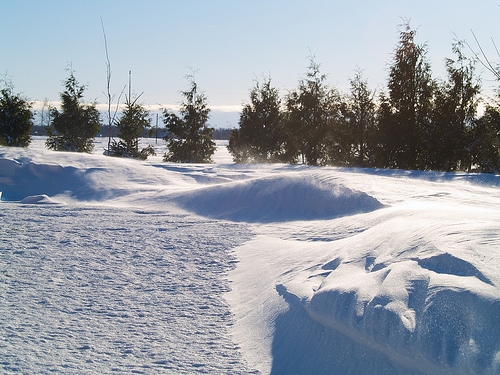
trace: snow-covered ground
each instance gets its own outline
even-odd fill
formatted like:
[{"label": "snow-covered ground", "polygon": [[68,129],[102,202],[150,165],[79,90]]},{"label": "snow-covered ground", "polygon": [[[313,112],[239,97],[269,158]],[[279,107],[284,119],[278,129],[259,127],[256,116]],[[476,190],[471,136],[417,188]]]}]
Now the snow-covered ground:
[{"label": "snow-covered ground", "polygon": [[47,151],[40,136],[26,149],[0,147],[0,373],[77,373],[364,374],[500,374],[500,177],[491,175],[271,165],[233,165],[222,141],[211,165],[162,163],[163,141],[142,140],[157,147],[158,155],[144,162],[102,156],[107,140],[99,138],[93,155]]}]

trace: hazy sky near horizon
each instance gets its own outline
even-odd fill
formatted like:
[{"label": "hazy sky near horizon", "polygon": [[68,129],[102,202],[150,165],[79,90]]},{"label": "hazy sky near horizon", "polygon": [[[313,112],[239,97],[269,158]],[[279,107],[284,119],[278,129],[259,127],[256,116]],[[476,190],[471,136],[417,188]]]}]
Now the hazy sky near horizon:
[{"label": "hazy sky near horizon", "polygon": [[[410,25],[417,30],[417,43],[428,43],[428,55],[435,78],[445,78],[444,57],[453,57],[451,46],[455,38],[464,39],[473,45],[472,29],[492,59],[498,61],[491,38],[500,41],[500,1],[484,0],[479,1],[433,0],[410,1],[382,0],[353,0],[349,1],[321,0],[300,1],[296,0],[201,0],[165,1],[89,0],[83,1],[61,0],[0,0],[0,74],[6,74],[14,82],[16,92],[22,92],[28,99],[58,101],[63,82],[68,75],[65,69],[71,64],[77,79],[88,86],[84,99],[106,103],[106,59],[101,17],[105,28],[112,71],[111,90],[117,96],[128,82],[128,72],[132,70],[132,87],[135,94],[143,92],[142,103],[149,105],[176,105],[183,99],[179,92],[189,87],[185,76],[193,70],[199,87],[207,96],[210,105],[218,109],[237,110],[248,98],[255,79],[270,75],[273,85],[284,92],[296,88],[299,80],[306,73],[311,52],[330,84],[347,93],[356,67],[361,68],[372,89],[384,90],[387,79],[387,67],[391,60],[391,54],[398,41],[398,26],[404,18],[410,19]],[[493,87],[492,77],[485,73],[482,80],[485,91]]]}]

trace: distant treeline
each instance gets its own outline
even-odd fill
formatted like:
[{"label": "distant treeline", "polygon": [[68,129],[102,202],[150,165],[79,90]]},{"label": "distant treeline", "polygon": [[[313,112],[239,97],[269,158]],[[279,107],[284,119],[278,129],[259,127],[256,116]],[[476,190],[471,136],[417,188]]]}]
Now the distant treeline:
[{"label": "distant treeline", "polygon": [[[149,129],[141,134],[141,137],[163,138],[167,135],[167,131],[163,128],[158,127]],[[219,129],[217,128],[213,130],[212,139],[217,140],[229,140],[231,133],[231,129],[223,128]],[[38,125],[33,125],[29,135],[47,136],[47,131],[46,126]],[[102,137],[108,137],[109,129],[108,125],[101,125],[98,135]],[[111,125],[111,131],[112,137],[118,137],[119,131],[117,126]]]},{"label": "distant treeline", "polygon": [[[465,42],[456,42],[451,46],[455,57],[446,59],[447,78],[443,80],[434,79],[426,55],[428,46],[415,43],[415,31],[406,23],[400,26],[399,41],[392,54],[386,91],[377,94],[370,90],[359,69],[350,81],[351,87],[349,94],[343,94],[328,85],[319,65],[311,58],[307,74],[300,81],[297,89],[280,98],[278,89],[272,87],[270,77],[262,83],[257,82],[250,95],[250,103],[244,106],[239,121],[239,128],[232,131],[228,148],[237,163],[270,162],[303,163],[310,165],[321,165],[451,171],[459,170],[489,172],[500,172],[500,106],[498,101],[484,103],[484,112],[479,117],[477,111],[480,98],[480,81],[475,72],[476,59],[467,58],[464,53]],[[492,70],[498,78],[498,71]]]}]

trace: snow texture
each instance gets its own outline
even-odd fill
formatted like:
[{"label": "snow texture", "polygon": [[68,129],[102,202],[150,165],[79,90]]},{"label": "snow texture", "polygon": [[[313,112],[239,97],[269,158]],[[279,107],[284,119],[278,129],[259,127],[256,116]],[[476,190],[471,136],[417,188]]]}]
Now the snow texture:
[{"label": "snow texture", "polygon": [[372,374],[500,374],[500,177],[491,175],[271,165],[234,165],[221,142],[212,165],[162,163],[163,143],[155,144],[159,155],[145,162],[101,156],[106,140],[97,138],[98,147],[93,155],[46,151],[39,136],[28,149],[0,147],[0,373],[81,373]]}]

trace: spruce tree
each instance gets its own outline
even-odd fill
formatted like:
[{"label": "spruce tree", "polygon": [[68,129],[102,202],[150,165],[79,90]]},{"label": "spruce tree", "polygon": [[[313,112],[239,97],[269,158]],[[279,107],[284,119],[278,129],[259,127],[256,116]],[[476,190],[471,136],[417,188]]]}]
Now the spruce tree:
[{"label": "spruce tree", "polygon": [[31,103],[17,94],[14,93],[12,84],[5,83],[5,87],[0,92],[0,145],[23,147],[27,147],[31,140],[30,132],[33,126],[33,115]]},{"label": "spruce tree", "polygon": [[446,64],[448,80],[441,84],[435,95],[435,105],[432,118],[432,127],[426,143],[427,147],[428,167],[435,170],[453,171],[459,169],[468,169],[470,164],[468,137],[476,117],[480,85],[479,81],[475,76],[475,69],[474,62],[466,58],[462,52],[463,42],[455,42],[452,49],[457,56],[456,60],[446,58]]},{"label": "spruce tree", "polygon": [[327,76],[320,73],[319,66],[311,56],[308,71],[305,78],[299,81],[299,86],[297,90],[290,93],[286,99],[286,118],[285,123],[287,136],[285,144],[285,155],[290,162],[295,162],[299,156],[303,156],[303,162],[312,165],[324,164],[327,160],[331,159],[326,142],[331,141],[335,142],[335,136],[331,134],[333,122],[338,111],[338,101],[339,97],[335,90],[329,88],[325,81]]},{"label": "spruce tree", "polygon": [[231,133],[228,149],[236,163],[263,162],[275,162],[280,160],[282,149],[282,138],[280,134],[281,116],[281,101],[279,97],[279,91],[275,88],[271,86],[271,78],[269,78],[261,85],[257,81],[250,93],[250,102],[244,106],[239,118],[239,129],[234,129]]},{"label": "spruce tree", "polygon": [[163,120],[168,134],[165,138],[168,150],[164,155],[163,160],[169,162],[200,163],[212,163],[211,158],[216,148],[214,141],[211,139],[214,129],[207,126],[210,109],[208,108],[207,99],[203,93],[199,93],[197,85],[192,76],[189,76],[190,80],[190,90],[182,92],[186,102],[181,103],[180,113],[181,117],[168,110],[164,109]]},{"label": "spruce tree", "polygon": [[407,22],[400,26],[399,42],[394,52],[392,64],[389,69],[388,94],[389,111],[384,112],[389,118],[381,117],[379,121],[387,121],[387,124],[380,124],[381,130],[385,132],[382,139],[385,149],[389,154],[386,158],[390,164],[385,167],[408,169],[421,169],[426,167],[422,161],[425,157],[422,141],[425,137],[425,133],[429,131],[432,106],[433,93],[435,85],[432,79],[430,63],[426,60],[427,46],[416,44],[415,39],[416,31],[411,29],[409,23]]},{"label": "spruce tree", "polygon": [[95,103],[89,105],[85,105],[81,103],[85,89],[85,86],[79,84],[74,75],[73,71],[70,71],[70,75],[65,82],[65,90],[61,95],[61,112],[55,108],[51,108],[52,123],[47,129],[48,137],[46,144],[47,148],[58,151],[92,152],[94,145],[94,138],[98,134],[100,127],[100,116]]},{"label": "spruce tree", "polygon": [[132,102],[127,98],[123,112],[117,124],[119,141],[113,141],[110,147],[110,155],[113,156],[129,157],[144,160],[150,155],[154,155],[154,150],[152,146],[149,146],[139,151],[139,139],[147,130],[151,125],[151,121],[149,117],[149,111],[147,110],[141,105],[137,103],[137,99]]},{"label": "spruce tree", "polygon": [[349,138],[352,142],[353,146],[353,154],[352,165],[359,166],[369,165],[372,160],[371,151],[373,147],[373,135],[375,123],[376,106],[374,101],[373,92],[369,89],[367,81],[363,79],[361,70],[357,70],[353,79],[350,79],[351,88],[347,103],[346,121],[348,125]]}]

